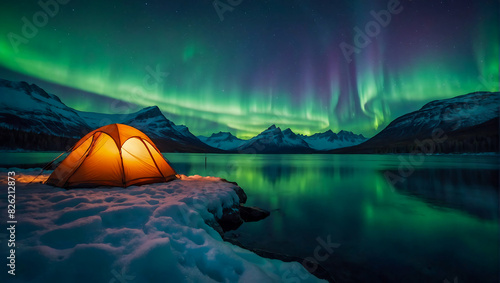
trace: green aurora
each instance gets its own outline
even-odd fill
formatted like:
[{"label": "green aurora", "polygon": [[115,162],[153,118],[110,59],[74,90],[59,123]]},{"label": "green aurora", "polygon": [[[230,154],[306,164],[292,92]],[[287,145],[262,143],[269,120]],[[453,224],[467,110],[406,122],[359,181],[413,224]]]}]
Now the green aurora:
[{"label": "green aurora", "polygon": [[[1,24],[0,56],[1,76],[31,78],[46,82],[50,86],[40,85],[51,92],[50,84],[64,86],[72,91],[56,94],[69,106],[79,110],[114,113],[109,104],[99,102],[99,97],[106,97],[131,103],[141,107],[156,105],[175,123],[187,125],[195,135],[208,135],[215,132],[228,130],[242,138],[252,137],[272,124],[304,134],[309,134],[330,129],[334,131],[348,130],[371,137],[398,116],[416,110],[431,100],[447,98],[475,91],[499,91],[500,42],[498,2],[488,0],[472,6],[468,19],[462,16],[467,10],[461,5],[434,8],[430,13],[423,4],[402,1],[403,12],[392,17],[392,21],[349,64],[344,58],[338,43],[344,41],[352,43],[355,35],[352,29],[372,20],[370,11],[384,9],[386,2],[345,4],[346,15],[330,14],[337,4],[320,9],[312,4],[258,4],[245,1],[231,12],[226,12],[222,23],[209,2],[195,5],[135,2],[126,1],[121,4],[71,1],[59,7],[59,11],[37,30],[34,36],[16,45],[12,40],[13,34],[23,36],[23,16],[32,22],[32,16],[42,9],[35,1],[19,1],[16,5],[3,3],[0,12]],[[445,8],[452,11],[448,16],[439,13]]]}]

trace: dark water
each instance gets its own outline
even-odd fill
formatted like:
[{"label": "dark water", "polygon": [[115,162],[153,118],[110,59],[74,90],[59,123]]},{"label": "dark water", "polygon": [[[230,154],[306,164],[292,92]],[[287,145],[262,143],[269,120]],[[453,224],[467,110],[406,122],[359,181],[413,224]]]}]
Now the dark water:
[{"label": "dark water", "polygon": [[[26,152],[28,153],[20,152],[0,152],[0,166],[5,167],[12,166],[14,165],[22,168],[29,167],[30,165],[34,166],[41,167],[54,159],[59,156],[62,152]],[[60,161],[65,156],[61,157]]]},{"label": "dark water", "polygon": [[[313,259],[327,269],[338,282],[499,282],[499,156],[427,156],[419,160],[407,155],[254,155],[176,154],[166,153],[167,157],[179,174],[219,176],[238,183],[248,194],[247,205],[261,207],[272,211],[272,215],[263,221],[243,224],[239,229],[227,234],[249,247]],[[54,153],[4,154],[0,155],[0,164],[15,164],[20,159],[47,162],[58,155]],[[330,241],[329,252],[320,245]]]},{"label": "dark water", "polygon": [[[207,167],[205,168],[205,154],[165,154],[180,173],[219,176],[238,183],[247,193],[249,206],[255,205],[272,211],[271,216],[261,222],[246,223],[229,235],[250,247],[307,258],[311,257],[330,271],[337,282],[477,282],[499,282],[499,189],[499,156],[427,156],[419,160],[401,155],[207,155]],[[321,247],[317,239],[331,242],[333,253],[329,254],[320,248],[315,259],[315,250]],[[332,244],[341,244],[336,249]]]}]

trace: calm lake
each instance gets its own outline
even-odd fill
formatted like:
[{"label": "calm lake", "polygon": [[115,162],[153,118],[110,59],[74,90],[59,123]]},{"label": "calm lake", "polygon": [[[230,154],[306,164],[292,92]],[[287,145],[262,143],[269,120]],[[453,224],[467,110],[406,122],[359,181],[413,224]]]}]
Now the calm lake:
[{"label": "calm lake", "polygon": [[[414,157],[407,155],[250,155],[186,154],[166,153],[165,155],[179,174],[219,176],[238,183],[248,195],[247,205],[260,207],[271,211],[271,216],[260,222],[246,223],[228,235],[249,247],[306,258],[313,258],[330,272],[338,282],[499,282],[499,156],[483,155],[451,155]],[[33,163],[47,162],[59,154],[49,153],[1,153],[0,164]],[[319,247],[321,242],[336,243],[329,254]]]}]

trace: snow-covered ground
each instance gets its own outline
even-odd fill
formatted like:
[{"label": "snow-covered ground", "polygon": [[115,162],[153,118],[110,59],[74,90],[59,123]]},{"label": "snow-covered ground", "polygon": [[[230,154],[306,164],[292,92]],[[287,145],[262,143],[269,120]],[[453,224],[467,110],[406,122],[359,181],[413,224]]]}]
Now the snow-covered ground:
[{"label": "snow-covered ground", "polygon": [[[297,262],[288,263],[264,258],[222,240],[221,236],[207,224],[222,216],[224,208],[229,209],[240,202],[234,189],[235,185],[215,177],[183,176],[179,179],[168,183],[154,184],[124,188],[102,188],[66,190],[37,183],[27,184],[40,171],[36,169],[12,169],[0,169],[0,176],[6,176],[8,171],[16,171],[16,273],[15,277],[3,271],[0,276],[0,282],[205,282],[316,282],[320,280],[311,275]],[[3,188],[0,194],[1,215],[7,216],[7,176],[0,182]],[[2,257],[7,254],[6,230],[0,232]],[[37,182],[45,180],[49,176],[49,172],[38,178]]]}]

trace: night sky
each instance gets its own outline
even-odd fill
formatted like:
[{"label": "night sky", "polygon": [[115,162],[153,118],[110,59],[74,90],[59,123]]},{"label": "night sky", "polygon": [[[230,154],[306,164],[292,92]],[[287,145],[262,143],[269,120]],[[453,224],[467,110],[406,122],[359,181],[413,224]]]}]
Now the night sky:
[{"label": "night sky", "polygon": [[12,80],[23,80],[34,83],[57,95],[69,106],[80,110],[110,113],[129,112],[157,104],[166,116],[177,124],[186,124],[196,136],[227,130],[244,139],[254,135],[273,124],[305,135],[327,130],[348,130],[371,137],[396,117],[419,108],[431,100],[447,98],[475,91],[499,91],[499,0],[469,1],[393,1],[304,1],[199,0],[179,1],[103,1],[59,0],[68,3],[49,6],[49,16],[35,0],[19,0],[0,3],[0,77]]}]

